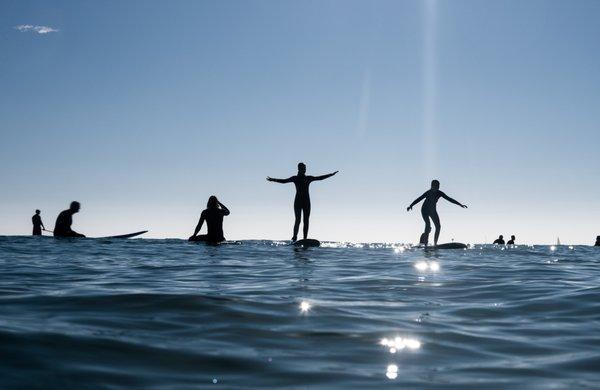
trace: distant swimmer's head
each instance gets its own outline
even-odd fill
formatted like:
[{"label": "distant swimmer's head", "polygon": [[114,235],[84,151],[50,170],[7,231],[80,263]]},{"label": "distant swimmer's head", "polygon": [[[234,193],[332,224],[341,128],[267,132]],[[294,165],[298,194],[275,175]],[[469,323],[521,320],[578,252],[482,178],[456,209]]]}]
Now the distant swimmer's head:
[{"label": "distant swimmer's head", "polygon": [[214,196],[210,196],[207,203],[207,209],[217,209],[219,205],[219,203],[217,197],[213,195]]},{"label": "distant swimmer's head", "polygon": [[440,182],[437,180],[432,180],[431,184],[431,188],[434,189],[438,190],[440,187]]},{"label": "distant swimmer's head", "polygon": [[81,207],[79,202],[76,201],[72,201],[74,202],[71,202],[70,207],[69,209],[73,212],[75,213],[79,211]]},{"label": "distant swimmer's head", "polygon": [[41,212],[39,209],[36,209],[35,212],[35,214],[39,215]]},{"label": "distant swimmer's head", "polygon": [[515,241],[514,240],[516,239],[515,235],[511,235],[511,240]]},{"label": "distant swimmer's head", "polygon": [[501,235],[500,234],[499,239],[503,239],[503,235]]},{"label": "distant swimmer's head", "polygon": [[302,162],[301,161],[298,165],[298,172],[302,174],[305,174],[306,172],[306,165]]}]

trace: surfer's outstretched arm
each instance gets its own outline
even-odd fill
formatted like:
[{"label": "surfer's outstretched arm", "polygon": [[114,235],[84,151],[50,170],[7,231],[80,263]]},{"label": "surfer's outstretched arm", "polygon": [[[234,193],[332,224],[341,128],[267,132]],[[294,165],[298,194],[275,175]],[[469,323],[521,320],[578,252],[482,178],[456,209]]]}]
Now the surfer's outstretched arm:
[{"label": "surfer's outstretched arm", "polygon": [[445,199],[451,203],[455,204],[463,208],[467,208],[467,205],[462,204],[454,199],[448,196],[444,193],[442,192],[441,196]]},{"label": "surfer's outstretched arm", "polygon": [[326,179],[335,175],[340,171],[336,171],[334,172],[329,174],[318,176],[313,176],[312,179],[314,181],[318,181]]},{"label": "surfer's outstretched arm", "polygon": [[426,193],[425,193],[413,201],[410,205],[410,206],[407,207],[407,211],[410,211],[414,205],[415,205],[424,199],[425,199],[426,195]]},{"label": "surfer's outstretched arm", "polygon": [[267,176],[267,181],[276,182],[276,183],[280,183],[284,184],[285,183],[289,183],[293,181],[293,177],[290,177],[286,179],[279,179],[268,177]]},{"label": "surfer's outstretched arm", "polygon": [[200,218],[200,219],[195,229],[194,233],[192,237],[197,236],[197,235],[201,229],[204,223],[205,219],[205,216],[203,211]]},{"label": "surfer's outstretched arm", "polygon": [[230,214],[230,212],[228,208],[220,202],[219,203],[219,204],[222,210],[223,210],[223,214],[226,216]]}]

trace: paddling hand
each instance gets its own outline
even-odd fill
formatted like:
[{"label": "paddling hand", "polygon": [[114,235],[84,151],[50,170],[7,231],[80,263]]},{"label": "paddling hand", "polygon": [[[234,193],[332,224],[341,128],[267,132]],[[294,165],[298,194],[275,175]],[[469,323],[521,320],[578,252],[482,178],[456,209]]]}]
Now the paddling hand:
[{"label": "paddling hand", "polygon": [[267,181],[274,181],[271,177],[267,177]]},{"label": "paddling hand", "polygon": [[412,206],[408,206],[410,207],[407,207],[407,212],[412,210]]},{"label": "paddling hand", "polygon": [[461,204],[461,207],[464,208],[468,208],[468,206],[463,204]]}]

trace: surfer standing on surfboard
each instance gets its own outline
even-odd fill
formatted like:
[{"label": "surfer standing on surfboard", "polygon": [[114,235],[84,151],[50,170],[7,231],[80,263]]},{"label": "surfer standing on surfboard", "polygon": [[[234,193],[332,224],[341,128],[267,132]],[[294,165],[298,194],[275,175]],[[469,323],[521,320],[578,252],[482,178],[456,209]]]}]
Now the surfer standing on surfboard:
[{"label": "surfer standing on surfboard", "polygon": [[407,207],[407,211],[412,210],[412,207],[424,199],[421,211],[422,216],[425,222],[425,230],[420,239],[420,244],[427,246],[428,242],[429,234],[431,230],[430,218],[432,220],[435,226],[434,245],[437,245],[441,227],[439,217],[436,208],[437,203],[440,198],[443,198],[452,203],[462,207],[463,208],[467,208],[467,206],[449,197],[443,192],[439,190],[440,184],[439,180],[433,180],[431,183],[431,189],[427,191],[422,195],[413,201],[409,207]]},{"label": "surfer standing on surfboard", "polygon": [[328,174],[320,176],[306,176],[306,165],[301,162],[298,165],[298,172],[296,176],[293,176],[286,179],[278,179],[267,177],[268,181],[279,183],[294,183],[296,188],[296,193],[294,203],[295,222],[294,224],[292,241],[296,242],[300,223],[301,215],[303,215],[303,235],[305,240],[307,238],[309,227],[309,221],[311,209],[311,205],[309,193],[309,186],[311,182],[323,180],[333,176],[338,173],[338,171]]}]

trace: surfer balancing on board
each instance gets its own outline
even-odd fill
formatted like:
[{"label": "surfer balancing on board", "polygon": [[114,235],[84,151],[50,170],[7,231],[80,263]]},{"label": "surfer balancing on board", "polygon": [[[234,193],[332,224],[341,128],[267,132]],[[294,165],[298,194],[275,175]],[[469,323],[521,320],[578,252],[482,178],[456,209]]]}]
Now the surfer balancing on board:
[{"label": "surfer balancing on board", "polygon": [[[193,234],[189,239],[189,241],[201,241],[215,244],[226,240],[223,233],[223,218],[231,213],[230,212],[225,205],[218,201],[217,197],[213,195],[209,197],[207,204],[207,208],[202,212],[198,223]],[[207,224],[207,234],[203,235],[198,235],[205,221]]]},{"label": "surfer balancing on board", "polygon": [[296,188],[296,193],[294,203],[295,222],[294,224],[292,241],[296,242],[300,223],[301,215],[303,216],[303,238],[307,239],[309,227],[309,221],[311,209],[311,205],[309,193],[309,185],[314,181],[318,181],[326,179],[333,176],[338,173],[338,171],[328,174],[320,176],[310,176],[306,175],[306,165],[302,162],[298,164],[298,172],[296,176],[292,176],[286,179],[279,179],[267,177],[268,181],[279,183],[294,183]]},{"label": "surfer balancing on board", "polygon": [[85,237],[85,235],[76,232],[71,229],[72,221],[72,215],[80,211],[80,203],[76,201],[72,201],[70,205],[69,209],[62,211],[58,216],[56,220],[55,227],[53,233],[55,237]]},{"label": "surfer balancing on board", "polygon": [[443,198],[452,203],[462,207],[463,209],[468,207],[449,197],[443,192],[439,190],[440,184],[438,180],[433,180],[431,183],[431,188],[422,195],[413,201],[409,207],[407,207],[407,211],[412,210],[412,207],[421,201],[424,200],[421,210],[422,216],[425,222],[425,230],[420,239],[420,244],[427,246],[428,242],[429,234],[431,230],[430,218],[433,222],[435,227],[434,245],[437,245],[441,227],[440,220],[436,208],[437,203],[440,198]]}]

